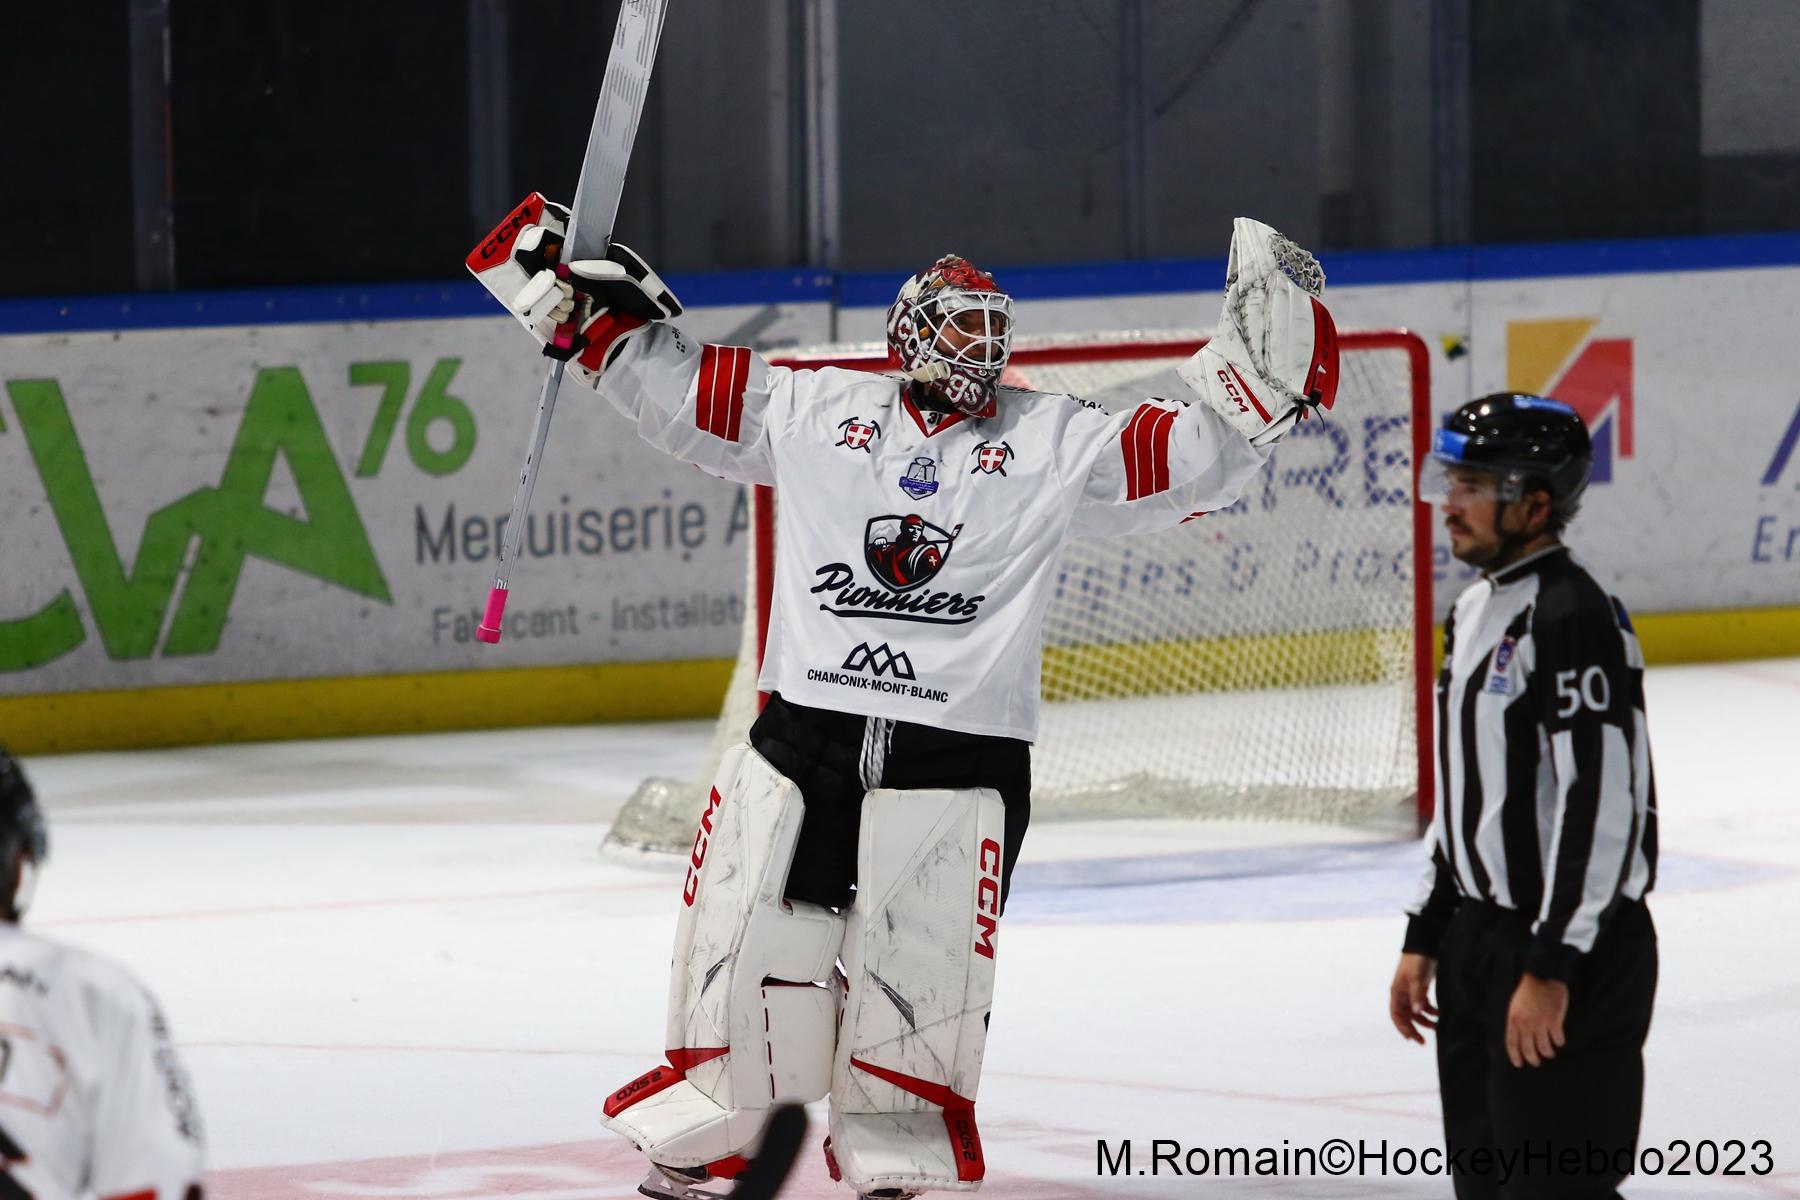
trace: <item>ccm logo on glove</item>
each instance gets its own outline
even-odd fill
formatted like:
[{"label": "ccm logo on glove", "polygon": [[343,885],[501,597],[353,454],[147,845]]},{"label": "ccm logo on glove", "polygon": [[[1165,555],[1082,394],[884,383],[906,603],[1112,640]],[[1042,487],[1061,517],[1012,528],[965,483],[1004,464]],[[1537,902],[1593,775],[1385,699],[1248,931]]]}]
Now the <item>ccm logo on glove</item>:
[{"label": "ccm logo on glove", "polygon": [[526,225],[531,223],[533,218],[532,205],[528,202],[499,226],[479,248],[478,253],[484,262],[490,261],[506,252],[518,231]]}]

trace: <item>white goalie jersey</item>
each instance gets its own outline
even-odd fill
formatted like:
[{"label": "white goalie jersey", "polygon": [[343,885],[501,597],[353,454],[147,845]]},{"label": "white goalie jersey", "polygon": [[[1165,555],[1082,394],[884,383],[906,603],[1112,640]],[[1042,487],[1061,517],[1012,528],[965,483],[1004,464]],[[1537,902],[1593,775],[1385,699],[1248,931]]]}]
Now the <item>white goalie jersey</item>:
[{"label": "white goalie jersey", "polygon": [[1002,388],[996,416],[984,419],[920,410],[898,379],[842,369],[797,370],[775,367],[747,348],[694,344],[673,324],[653,323],[621,345],[602,376],[580,374],[630,419],[648,443],[727,480],[779,487],[774,604],[759,685],[799,704],[968,732],[1034,740],[1038,722],[1042,619],[1056,585],[1059,550],[1072,537],[1151,532],[1232,504],[1267,456],[1207,405],[1148,398],[1132,411],[1110,414],[1073,397]]},{"label": "white goalie jersey", "polygon": [[46,939],[9,924],[0,924],[0,1156],[0,1195],[29,1195],[39,1200],[178,1200],[199,1195],[203,1171],[202,1130],[197,1108],[166,1023],[153,997],[124,969],[77,948]]}]

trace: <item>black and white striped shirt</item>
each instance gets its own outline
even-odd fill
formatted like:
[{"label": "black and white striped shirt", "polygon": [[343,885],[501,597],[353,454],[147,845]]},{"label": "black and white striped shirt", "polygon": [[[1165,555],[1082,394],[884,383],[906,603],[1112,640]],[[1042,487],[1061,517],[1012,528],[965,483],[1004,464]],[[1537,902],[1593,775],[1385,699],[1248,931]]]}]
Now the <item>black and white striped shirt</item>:
[{"label": "black and white striped shirt", "polygon": [[1433,955],[1460,897],[1536,914],[1525,969],[1538,976],[1566,981],[1620,898],[1639,900],[1653,887],[1658,852],[1655,793],[1645,720],[1642,656],[1626,610],[1560,545],[1532,556],[1472,585],[1458,599],[1446,624],[1444,663],[1436,684],[1436,807],[1428,840],[1432,857],[1411,913],[1405,949]]}]

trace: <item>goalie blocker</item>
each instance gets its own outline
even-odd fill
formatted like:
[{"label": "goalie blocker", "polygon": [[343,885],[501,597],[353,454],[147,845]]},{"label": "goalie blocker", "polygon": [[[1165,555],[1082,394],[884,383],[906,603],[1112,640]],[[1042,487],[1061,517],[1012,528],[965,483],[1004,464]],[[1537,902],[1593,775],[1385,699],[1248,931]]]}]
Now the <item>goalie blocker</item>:
[{"label": "goalie blocker", "polygon": [[873,789],[863,798],[856,901],[847,913],[782,897],[805,808],[800,791],[753,748],[741,746],[728,753],[699,824],[684,880],[670,991],[667,1061],[615,1092],[604,1105],[604,1124],[637,1144],[658,1167],[645,1187],[653,1194],[680,1196],[689,1184],[737,1176],[754,1156],[770,1108],[832,1096],[829,1168],[860,1192],[974,1189],[985,1171],[973,1112],[991,1000],[1002,882],[1005,807],[993,789]]},{"label": "goalie blocker", "polygon": [[682,314],[682,306],[658,275],[629,247],[612,242],[604,259],[562,260],[569,211],[534,192],[523,200],[466,258],[466,267],[542,346],[544,354],[598,374],[628,339],[651,321],[665,320]]}]

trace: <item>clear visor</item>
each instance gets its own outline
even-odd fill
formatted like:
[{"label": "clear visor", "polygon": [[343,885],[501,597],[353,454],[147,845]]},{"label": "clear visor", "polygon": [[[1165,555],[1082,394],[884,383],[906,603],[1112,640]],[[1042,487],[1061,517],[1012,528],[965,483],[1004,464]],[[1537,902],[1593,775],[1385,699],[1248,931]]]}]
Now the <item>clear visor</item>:
[{"label": "clear visor", "polygon": [[957,291],[943,296],[933,307],[932,317],[936,332],[931,344],[933,356],[948,364],[996,372],[1004,367],[1009,356],[1012,327],[1012,298],[1001,293]]},{"label": "clear visor", "polygon": [[1440,505],[1449,502],[1464,504],[1493,501],[1505,502],[1519,500],[1523,494],[1523,474],[1515,470],[1481,468],[1444,460],[1434,455],[1426,458],[1421,467],[1417,489],[1417,499],[1427,503]]}]

